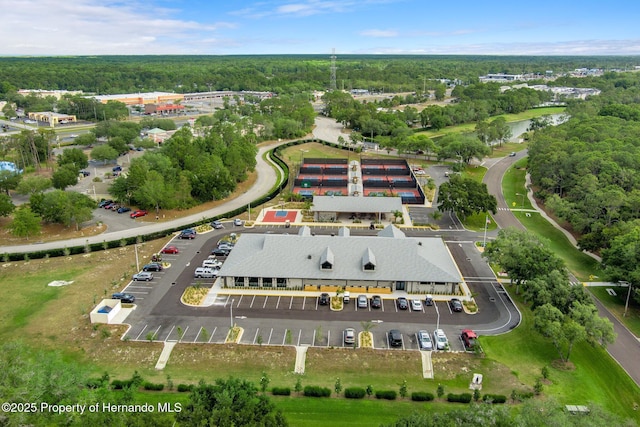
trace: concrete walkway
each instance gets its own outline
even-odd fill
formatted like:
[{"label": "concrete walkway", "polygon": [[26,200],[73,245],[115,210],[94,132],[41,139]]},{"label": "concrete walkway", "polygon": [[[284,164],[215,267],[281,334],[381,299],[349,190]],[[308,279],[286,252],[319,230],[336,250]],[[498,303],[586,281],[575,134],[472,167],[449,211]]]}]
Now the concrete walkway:
[{"label": "concrete walkway", "polygon": [[171,353],[177,342],[173,341],[164,341],[164,347],[156,364],[155,369],[160,370],[164,369],[169,359]]},{"label": "concrete walkway", "polygon": [[428,379],[433,379],[434,377],[432,361],[431,355],[433,351],[420,351],[422,360],[422,364],[423,378]]},{"label": "concrete walkway", "polygon": [[306,355],[308,346],[296,346],[296,357],[294,371],[297,374],[304,374],[305,372]]}]

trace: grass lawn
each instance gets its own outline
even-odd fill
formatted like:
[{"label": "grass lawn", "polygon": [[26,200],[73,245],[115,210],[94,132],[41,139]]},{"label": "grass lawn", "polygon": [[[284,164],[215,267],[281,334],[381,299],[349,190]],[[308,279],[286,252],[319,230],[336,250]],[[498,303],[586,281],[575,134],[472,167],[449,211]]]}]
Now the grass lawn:
[{"label": "grass lawn", "polygon": [[[623,322],[628,329],[637,337],[640,336],[640,307],[630,298],[626,317],[623,316],[625,309],[625,305],[628,292],[628,288],[617,286],[596,286],[586,288],[599,299],[619,320]],[[615,292],[617,296],[612,296],[607,292],[607,288],[612,288]]]},{"label": "grass lawn", "polygon": [[[562,258],[571,272],[581,281],[588,281],[598,277],[602,277],[602,271],[598,261],[586,254],[576,249],[562,232],[557,229],[538,213],[531,213],[528,217],[526,212],[515,210],[514,214],[525,227],[547,241],[552,250]],[[508,205],[516,209],[532,209],[530,202],[524,194],[525,169],[521,166],[527,161],[523,159],[517,163],[505,173],[503,181],[503,192]]]},{"label": "grass lawn", "polygon": [[[512,122],[531,119],[535,117],[540,117],[546,115],[561,114],[565,111],[565,107],[545,107],[541,108],[532,109],[516,114],[505,114],[498,116],[491,117],[487,120],[490,122],[498,117],[504,117],[507,122]],[[432,138],[435,137],[439,137],[454,133],[469,133],[475,131],[476,122],[452,126],[451,126],[435,131],[430,131],[418,132]]]},{"label": "grass lawn", "polygon": [[[549,342],[533,330],[533,316],[530,310],[511,292],[523,315],[523,323],[509,334],[480,338],[483,347],[489,357],[500,363],[511,367],[515,375],[526,384],[533,384],[541,375],[541,368],[548,366],[550,383],[544,385],[543,394],[555,396],[561,404],[588,405],[593,402],[609,411],[616,413],[624,417],[640,420],[640,414],[632,408],[635,403],[640,403],[640,389],[609,354],[602,348],[595,348],[585,343],[576,344],[570,356],[570,361],[576,368],[567,370],[554,367],[552,362],[559,358],[555,349]],[[511,287],[510,292],[516,288]]]}]

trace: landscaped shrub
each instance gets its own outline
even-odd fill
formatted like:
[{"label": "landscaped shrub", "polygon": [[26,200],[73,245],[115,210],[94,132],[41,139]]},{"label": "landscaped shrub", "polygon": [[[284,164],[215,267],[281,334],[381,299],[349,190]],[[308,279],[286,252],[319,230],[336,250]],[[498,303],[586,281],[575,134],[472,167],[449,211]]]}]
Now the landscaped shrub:
[{"label": "landscaped shrub", "polygon": [[472,394],[468,393],[464,393],[460,394],[449,393],[447,396],[447,401],[452,402],[467,403],[471,402],[472,398]]},{"label": "landscaped shrub", "polygon": [[179,384],[177,387],[177,391],[180,392],[191,392],[194,386],[191,384]]},{"label": "landscaped shrub", "polygon": [[86,381],[85,386],[90,389],[95,389],[99,388],[104,384],[104,380],[101,378],[91,378]]},{"label": "landscaped shrub", "polygon": [[496,404],[506,403],[507,398],[505,395],[487,394],[485,394],[481,399],[485,402],[490,402]]},{"label": "landscaped shrub", "polygon": [[274,395],[289,396],[291,393],[291,389],[288,387],[273,387],[272,390],[272,394]]},{"label": "landscaped shrub", "polygon": [[344,391],[345,398],[358,399],[364,398],[366,394],[366,390],[364,388],[358,387],[353,387],[349,388],[346,388]]},{"label": "landscaped shrub", "polygon": [[331,395],[331,391],[329,388],[325,388],[318,386],[305,386],[304,390],[303,392],[304,396],[311,397],[328,397]]},{"label": "landscaped shrub", "polygon": [[133,383],[133,380],[129,379],[131,380],[113,380],[111,384],[113,390],[120,390],[131,387]]},{"label": "landscaped shrub", "polygon": [[425,392],[412,392],[411,397],[412,401],[430,401],[434,400],[435,397],[433,393]]},{"label": "landscaped shrub", "polygon": [[381,390],[375,392],[375,395],[377,399],[395,400],[397,396],[397,392],[394,390]]},{"label": "landscaped shrub", "polygon": [[164,384],[160,383],[156,383],[146,382],[143,384],[143,388],[146,390],[155,391],[162,391],[164,388]]}]

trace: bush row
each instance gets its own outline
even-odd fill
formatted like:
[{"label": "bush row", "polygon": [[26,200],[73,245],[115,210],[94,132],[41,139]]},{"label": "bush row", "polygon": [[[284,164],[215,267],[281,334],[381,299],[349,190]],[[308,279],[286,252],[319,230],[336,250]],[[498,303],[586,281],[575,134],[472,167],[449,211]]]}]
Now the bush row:
[{"label": "bush row", "polygon": [[303,392],[304,396],[311,397],[329,397],[331,394],[331,390],[328,388],[317,386],[305,386]]},{"label": "bush row", "polygon": [[345,398],[358,399],[362,399],[366,395],[366,391],[364,388],[358,387],[353,387],[349,388],[346,388],[344,391]]},{"label": "bush row", "polygon": [[291,389],[288,387],[273,387],[272,390],[272,394],[275,395],[289,396],[291,393]]},{"label": "bush row", "polygon": [[193,390],[194,386],[195,385],[189,384],[179,384],[177,387],[177,391],[180,392],[189,392]]},{"label": "bush row", "polygon": [[142,387],[146,390],[153,391],[162,391],[164,388],[164,384],[158,383],[145,382]]},{"label": "bush row", "polygon": [[375,392],[375,397],[378,399],[395,400],[397,396],[397,392],[394,390],[380,390]]},{"label": "bush row", "polygon": [[471,402],[472,398],[472,394],[468,393],[463,393],[459,394],[449,393],[447,396],[447,401],[452,402],[464,403],[468,403]]},{"label": "bush row", "polygon": [[412,401],[430,401],[434,400],[435,397],[433,393],[425,392],[412,392],[411,397]]},{"label": "bush row", "polygon": [[482,401],[497,404],[501,404],[506,402],[507,398],[507,397],[503,395],[490,394],[486,394],[482,396]]}]

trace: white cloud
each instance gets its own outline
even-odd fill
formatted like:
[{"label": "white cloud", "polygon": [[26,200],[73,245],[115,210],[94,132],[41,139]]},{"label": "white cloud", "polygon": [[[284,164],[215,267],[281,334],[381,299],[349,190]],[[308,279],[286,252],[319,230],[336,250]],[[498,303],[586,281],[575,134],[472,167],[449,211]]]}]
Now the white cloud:
[{"label": "white cloud", "polygon": [[371,30],[366,30],[359,32],[360,35],[368,37],[385,38],[389,38],[396,37],[399,35],[397,31],[391,30],[387,30],[369,29]]},{"label": "white cloud", "polygon": [[234,15],[256,18],[262,18],[270,16],[294,16],[301,17],[322,14],[352,12],[362,9],[374,4],[384,4],[401,2],[405,0],[349,0],[339,1],[317,0],[305,0],[307,1],[289,2],[266,2],[256,3],[251,6],[230,13]]},{"label": "white cloud", "polygon": [[105,0],[77,0],[73,2],[62,2],[50,0],[24,0],[5,5],[8,1],[0,0],[0,8],[3,12],[2,26],[0,28],[0,39],[3,43],[0,53],[14,55],[101,54],[183,53],[185,40],[195,40],[201,37],[208,37],[221,28],[231,28],[234,24],[223,22],[205,24],[171,18],[176,11],[170,9],[153,7],[147,4],[134,1],[129,3]]}]

